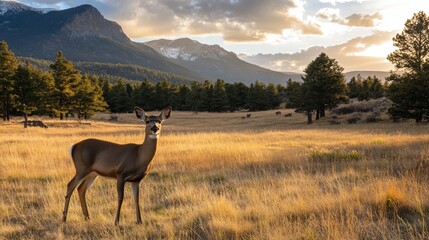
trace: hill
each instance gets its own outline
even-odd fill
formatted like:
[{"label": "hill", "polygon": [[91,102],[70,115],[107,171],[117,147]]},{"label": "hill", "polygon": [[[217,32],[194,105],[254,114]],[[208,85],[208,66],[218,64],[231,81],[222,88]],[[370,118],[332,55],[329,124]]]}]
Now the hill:
[{"label": "hill", "polygon": [[[72,64],[74,64],[75,68],[79,70],[83,73],[94,74],[104,76],[110,79],[124,78],[125,80],[134,81],[141,81],[145,79],[149,80],[154,84],[161,80],[166,80],[176,85],[183,84],[189,85],[195,80],[178,75],[166,72],[159,71],[137,65],[125,64],[99,63],[101,62],[76,62]],[[52,61],[23,57],[19,57],[19,60],[23,63],[28,63],[42,69],[46,71],[50,70],[49,65],[53,63]]]}]

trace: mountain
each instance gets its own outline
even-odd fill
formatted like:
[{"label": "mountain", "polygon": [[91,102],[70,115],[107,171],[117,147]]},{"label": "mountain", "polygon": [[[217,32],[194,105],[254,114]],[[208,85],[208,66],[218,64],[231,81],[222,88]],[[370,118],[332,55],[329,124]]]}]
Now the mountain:
[{"label": "mountain", "polygon": [[222,79],[229,83],[238,82],[242,82],[249,85],[257,80],[267,83],[269,82],[285,84],[288,78],[285,74],[260,67],[249,63],[239,59],[235,53],[227,51],[218,45],[211,45],[203,44],[187,38],[181,38],[174,40],[169,40],[163,39],[146,42],[145,44],[151,47],[177,64],[178,64],[194,71],[206,77],[211,80]]},{"label": "mountain", "polygon": [[204,80],[203,76],[184,67],[174,63],[151,48],[143,44],[132,42],[125,34],[117,23],[105,19],[98,10],[90,5],[83,5],[65,10],[53,11],[32,8],[25,5],[13,2],[0,1],[0,40],[5,40],[16,55],[41,59],[54,59],[57,51],[62,51],[67,59],[74,61],[132,64],[172,73],[198,80]]}]

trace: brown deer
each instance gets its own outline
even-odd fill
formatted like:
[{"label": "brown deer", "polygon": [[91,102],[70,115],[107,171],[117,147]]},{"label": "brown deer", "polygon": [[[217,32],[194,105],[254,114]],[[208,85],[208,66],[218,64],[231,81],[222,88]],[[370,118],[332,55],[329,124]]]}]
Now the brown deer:
[{"label": "brown deer", "polygon": [[124,194],[124,186],[126,182],[132,183],[132,188],[136,214],[136,224],[142,224],[139,203],[139,183],[146,175],[151,166],[151,163],[156,151],[157,143],[160,135],[162,122],[169,118],[172,108],[170,107],[164,108],[159,116],[148,116],[142,108],[135,107],[136,116],[144,121],[146,125],[145,130],[145,138],[143,144],[126,144],[122,145],[110,142],[94,139],[87,139],[73,145],[70,150],[71,154],[76,170],[76,174],[67,185],[67,191],[65,199],[65,205],[63,213],[63,222],[66,222],[69,203],[73,191],[77,187],[84,217],[87,221],[89,217],[85,196],[87,190],[98,176],[113,178],[117,180],[117,188],[118,198],[115,225],[119,225],[120,212]]}]

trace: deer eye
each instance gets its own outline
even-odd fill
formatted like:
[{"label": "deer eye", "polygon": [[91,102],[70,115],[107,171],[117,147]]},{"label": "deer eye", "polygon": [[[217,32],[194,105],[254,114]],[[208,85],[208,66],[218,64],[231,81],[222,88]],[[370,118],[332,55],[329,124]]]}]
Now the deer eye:
[{"label": "deer eye", "polygon": [[149,124],[151,122],[148,120],[146,120],[146,124]]}]

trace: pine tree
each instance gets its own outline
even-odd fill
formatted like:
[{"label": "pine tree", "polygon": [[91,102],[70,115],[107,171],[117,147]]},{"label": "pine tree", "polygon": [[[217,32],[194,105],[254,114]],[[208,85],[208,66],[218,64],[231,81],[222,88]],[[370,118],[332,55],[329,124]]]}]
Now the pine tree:
[{"label": "pine tree", "polygon": [[15,101],[15,108],[20,112],[24,113],[24,127],[27,128],[27,116],[38,110],[38,111],[42,111],[46,108],[45,104],[53,88],[53,80],[48,74],[44,74],[41,70],[29,65],[24,66],[19,66],[15,76],[15,80],[13,88],[13,92],[16,97]]},{"label": "pine tree", "polygon": [[191,90],[188,85],[182,84],[179,88],[177,101],[178,107],[177,109],[183,111],[190,111],[191,109],[191,102],[190,100]]},{"label": "pine tree", "polygon": [[211,110],[215,112],[224,112],[228,111],[229,107],[229,103],[227,93],[225,88],[225,84],[224,80],[218,79],[215,84],[213,88],[211,103]]},{"label": "pine tree", "polygon": [[422,11],[413,15],[413,18],[407,20],[405,24],[404,30],[393,38],[394,46],[398,48],[388,55],[387,59],[394,64],[396,68],[403,70],[404,74],[400,75],[393,73],[388,79],[390,83],[387,95],[393,102],[393,106],[388,110],[391,117],[396,120],[403,119],[415,119],[416,123],[425,120],[429,120],[429,37],[429,17]]},{"label": "pine tree", "polygon": [[[347,85],[348,87],[348,97],[351,98],[358,98],[359,95],[361,91],[362,85],[362,81],[357,79],[357,77],[353,76]],[[359,77],[360,75],[357,76]]]},{"label": "pine tree", "polygon": [[211,104],[212,100],[213,86],[211,82],[207,80],[203,83],[200,93],[199,100],[197,104],[197,107],[198,111],[212,111]]},{"label": "pine tree", "polygon": [[145,78],[140,85],[135,90],[134,100],[136,105],[141,107],[147,111],[152,111],[155,109],[154,96],[154,91],[155,87],[154,86],[149,80]]},{"label": "pine tree", "polygon": [[162,80],[155,84],[154,95],[153,100],[155,109],[161,110],[167,106],[171,105],[170,102],[170,97],[171,92],[170,91],[171,85],[168,81],[164,80]]},{"label": "pine tree", "polygon": [[280,100],[279,93],[276,86],[272,83],[269,83],[266,89],[268,101],[269,107],[269,109],[273,109],[277,108],[280,104],[281,101]]},{"label": "pine tree", "polygon": [[303,78],[304,84],[303,101],[308,103],[310,107],[317,111],[316,119],[325,116],[325,110],[337,106],[339,103],[347,101],[347,97],[346,93],[347,89],[343,73],[343,69],[335,59],[330,59],[325,53],[321,53],[317,58],[309,63],[304,71],[305,75]]},{"label": "pine tree", "polygon": [[18,67],[18,62],[14,55],[12,51],[10,51],[6,42],[1,40],[0,45],[0,83],[2,104],[3,114],[3,121],[9,121],[10,117],[9,114],[11,101],[10,97],[12,89],[14,82],[14,75]]},{"label": "pine tree", "polygon": [[65,59],[62,53],[58,51],[54,64],[49,65],[53,71],[53,75],[54,79],[55,87],[53,94],[53,98],[55,102],[53,105],[53,109],[55,113],[60,115],[60,119],[63,120],[64,118],[64,114],[69,112],[72,108],[72,99],[81,80],[81,76],[78,70],[74,69],[72,62]]},{"label": "pine tree", "polygon": [[302,95],[301,87],[302,87],[300,82],[292,81],[290,78],[287,82],[285,93],[287,104],[286,102],[286,107],[289,108],[294,108],[299,109],[300,105],[302,100],[301,100],[303,96]]},{"label": "pine tree", "polygon": [[104,100],[103,95],[102,89],[98,82],[98,78],[94,76],[89,77],[86,73],[82,78],[82,79],[78,87],[77,87],[75,95],[73,97],[73,112],[77,113],[78,119],[82,118],[87,119],[93,115],[97,112],[101,112],[105,111],[108,106]]},{"label": "pine tree", "polygon": [[266,87],[264,83],[257,80],[255,83],[250,85],[249,91],[247,105],[250,111],[257,111],[266,110],[270,108],[270,105],[268,95],[266,89]]},{"label": "pine tree", "polygon": [[119,79],[111,88],[108,95],[109,103],[108,101],[109,109],[109,110],[114,113],[124,113],[131,112],[133,109],[135,104],[134,103],[134,99],[129,96],[127,91],[125,82],[123,79]]}]

